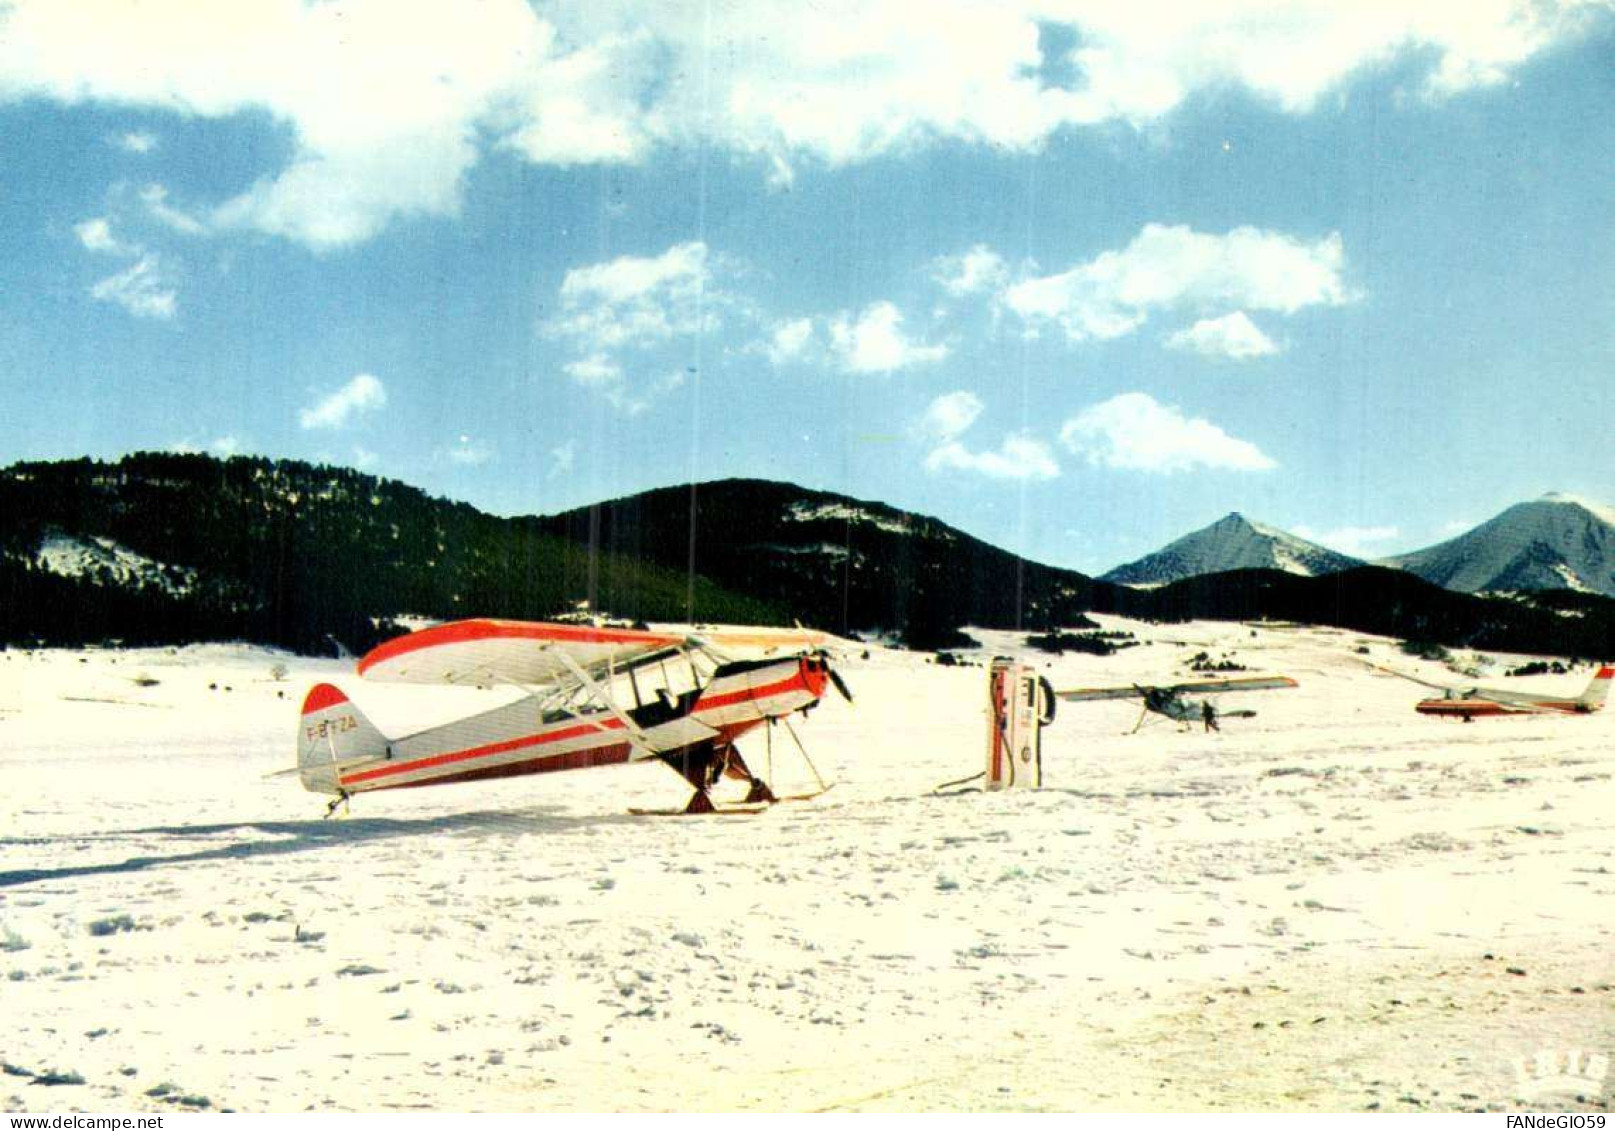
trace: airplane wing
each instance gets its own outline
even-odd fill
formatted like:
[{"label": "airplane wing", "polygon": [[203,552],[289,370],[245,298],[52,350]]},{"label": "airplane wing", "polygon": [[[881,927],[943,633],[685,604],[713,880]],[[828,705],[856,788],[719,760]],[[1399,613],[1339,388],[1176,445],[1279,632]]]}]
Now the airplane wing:
[{"label": "airplane wing", "polygon": [[1135,685],[1125,687],[1095,688],[1084,688],[1054,691],[1055,697],[1061,700],[1075,702],[1135,698],[1142,697],[1143,689]]},{"label": "airplane wing", "polygon": [[474,619],[441,624],[389,640],[376,647],[359,661],[358,672],[364,678],[389,682],[489,686],[504,684],[542,686],[575,679],[575,668],[596,676],[683,646],[686,638],[670,633],[568,624],[489,619]]},{"label": "airplane wing", "polygon": [[1179,693],[1193,693],[1212,694],[1229,692],[1292,688],[1298,686],[1297,681],[1288,676],[1252,676],[1185,682],[1172,685],[1169,690]]},{"label": "airplane wing", "polygon": [[1371,663],[1366,665],[1378,672],[1395,676],[1421,685],[1436,690],[1458,694],[1469,695],[1476,690],[1472,687],[1462,687],[1450,684],[1436,683],[1391,667]]},{"label": "airplane wing", "polygon": [[1568,698],[1493,689],[1473,688],[1464,690],[1462,697],[1467,699],[1484,700],[1514,711],[1526,713],[1555,713],[1555,708],[1552,704],[1575,702]]},{"label": "airplane wing", "polygon": [[1294,679],[1286,676],[1253,676],[1185,682],[1153,688],[1142,685],[1102,688],[1084,688],[1056,691],[1056,698],[1067,701],[1086,701],[1139,698],[1147,691],[1157,689],[1165,692],[1213,694],[1225,692],[1291,688],[1299,686]]},{"label": "airplane wing", "polygon": [[825,632],[800,627],[788,628],[757,628],[734,626],[724,626],[697,630],[699,639],[722,647],[799,650],[807,650],[823,647],[836,639]]}]

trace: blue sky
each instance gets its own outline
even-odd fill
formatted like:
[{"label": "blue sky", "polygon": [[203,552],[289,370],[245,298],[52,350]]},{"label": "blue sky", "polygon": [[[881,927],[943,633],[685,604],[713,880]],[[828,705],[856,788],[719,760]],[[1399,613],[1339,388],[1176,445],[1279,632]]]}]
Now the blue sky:
[{"label": "blue sky", "polygon": [[0,461],[177,449],[292,457],[356,466],[503,514],[547,512],[696,477],[780,478],[919,510],[1036,559],[1098,573],[1235,510],[1367,557],[1424,546],[1546,490],[1615,497],[1615,4],[1568,3],[1075,3],[693,4],[361,3],[0,0],[0,389],[9,405]]}]

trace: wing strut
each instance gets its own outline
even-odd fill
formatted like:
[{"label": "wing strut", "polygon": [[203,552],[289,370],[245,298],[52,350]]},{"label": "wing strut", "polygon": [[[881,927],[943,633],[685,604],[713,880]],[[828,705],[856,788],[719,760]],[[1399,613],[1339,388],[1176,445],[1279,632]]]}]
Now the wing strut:
[{"label": "wing strut", "polygon": [[791,736],[803,758],[814,775],[819,787],[820,793],[824,792],[829,788],[825,783],[817,768],[807,753],[806,749],[792,727],[787,717],[781,717],[780,721],[785,725],[787,731]]},{"label": "wing strut", "polygon": [[[564,650],[554,649],[554,655],[589,694],[590,698],[615,717],[623,726],[631,743],[642,758],[654,757],[656,752],[649,743],[640,727],[623,711],[618,707],[610,695],[569,655]],[[607,729],[600,724],[584,718],[600,729]]]}]

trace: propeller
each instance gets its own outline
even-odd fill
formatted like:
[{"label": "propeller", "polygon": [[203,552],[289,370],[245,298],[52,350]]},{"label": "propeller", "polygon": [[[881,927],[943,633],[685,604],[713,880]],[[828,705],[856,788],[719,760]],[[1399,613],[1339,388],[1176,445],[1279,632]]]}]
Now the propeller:
[{"label": "propeller", "polygon": [[832,668],[827,668],[827,674],[832,684],[838,692],[849,704],[854,702],[854,697],[842,677]]},{"label": "propeller", "polygon": [[825,650],[821,649],[814,653],[814,657],[821,665],[830,682],[845,701],[850,704],[854,702],[854,697],[849,688],[843,679],[830,663],[828,654]]}]

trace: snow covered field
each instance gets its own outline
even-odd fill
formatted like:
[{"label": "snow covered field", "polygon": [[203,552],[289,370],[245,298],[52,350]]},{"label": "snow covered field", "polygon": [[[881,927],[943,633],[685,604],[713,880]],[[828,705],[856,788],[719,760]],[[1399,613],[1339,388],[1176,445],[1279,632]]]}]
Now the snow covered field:
[{"label": "snow covered field", "polygon": [[[1595,1078],[1615,1049],[1615,715],[1509,718],[1464,725],[1415,715],[1421,688],[1365,669],[1358,649],[1431,678],[1459,678],[1352,632],[1220,624],[1147,626],[1104,619],[1150,642],[1108,658],[1065,656],[1044,669],[1057,686],[1172,681],[1196,651],[1295,676],[1302,686],[1227,702],[1261,712],[1210,735],[1158,722],[1131,736],[1131,703],[1064,704],[1045,740],[1042,792],[934,795],[933,786],[978,772],[983,762],[985,671],[877,648],[839,662],[858,704],[829,699],[796,729],[834,790],[760,815],[673,819],[629,817],[628,807],[682,805],[687,790],[666,768],[646,765],[359,797],[349,819],[321,821],[324,800],[268,773],[291,766],[299,700],[310,681],[336,678],[385,730],[456,705],[421,689],[367,686],[345,665],[238,647],[0,654],[0,1104],[9,1110],[765,1108],[1273,1108],[1410,1110],[1607,1106],[1609,1081]],[[1515,1058],[1556,1063],[1575,1051],[1585,1096],[1520,1096]],[[1500,665],[1486,683],[1578,695],[1589,672],[1505,680]],[[782,793],[812,782],[786,736],[771,754]],[[1009,651],[1016,636],[981,632],[991,651]],[[769,765],[760,736],[745,747],[753,767]]]}]

